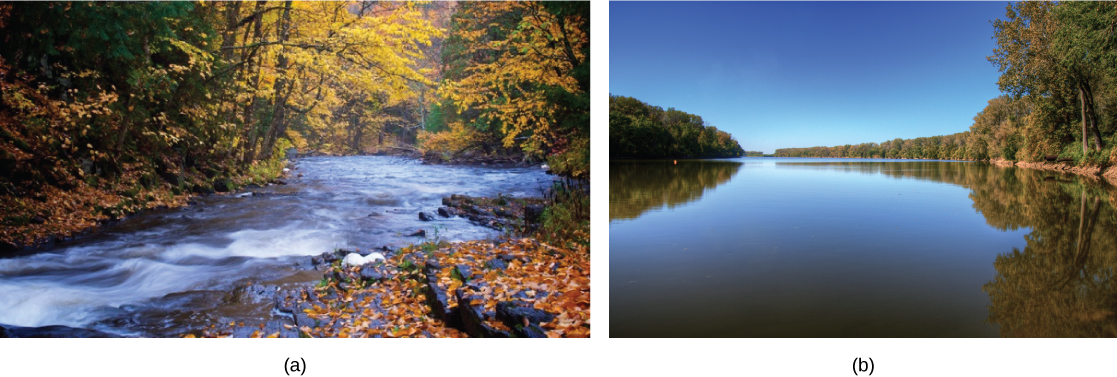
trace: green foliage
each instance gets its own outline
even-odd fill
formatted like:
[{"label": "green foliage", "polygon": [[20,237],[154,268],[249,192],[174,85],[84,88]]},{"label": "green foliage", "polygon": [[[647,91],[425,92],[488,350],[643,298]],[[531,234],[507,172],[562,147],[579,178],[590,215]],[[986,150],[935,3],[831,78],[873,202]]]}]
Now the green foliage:
[{"label": "green foliage", "polygon": [[547,159],[556,175],[587,179],[590,171],[589,156],[589,86],[590,78],[589,5],[583,2],[562,3],[540,2],[461,2],[450,20],[450,35],[444,42],[442,53],[445,80],[441,92],[448,101],[442,103],[434,129],[445,123],[450,131],[441,136],[420,133],[419,139],[428,151],[452,155],[468,149],[479,150],[487,154],[521,154],[530,159]]},{"label": "green foliage", "polygon": [[566,248],[577,249],[582,248],[589,250],[589,229],[590,203],[588,181],[583,181],[566,179],[561,181],[555,182],[546,197],[547,204],[541,218],[541,225],[537,234],[539,238]]},{"label": "green foliage", "polygon": [[879,143],[866,143],[829,147],[793,148],[782,148],[776,150],[774,156],[779,157],[820,157],[843,158],[878,158],[901,159],[973,159],[972,150],[967,147],[967,141],[971,136],[970,131],[950,135],[904,139],[899,138]]},{"label": "green foliage", "polygon": [[[1100,2],[1021,2],[1008,5],[1004,19],[994,21],[994,35],[998,45],[989,59],[1002,73],[998,81],[1000,88],[1011,97],[1003,102],[1025,104],[1016,107],[1013,128],[999,132],[986,132],[988,142],[1005,144],[991,150],[993,155],[998,150],[1003,158],[1036,161],[1053,154],[1066,154],[1068,145],[1077,145],[1080,150],[1076,154],[1080,163],[1107,163],[1105,158],[1087,156],[1102,152],[1114,133],[1114,110],[1109,107],[1117,102],[1117,48],[1117,38],[1112,31],[1117,10],[1111,4]],[[990,100],[989,112],[997,104]]]},{"label": "green foliage", "polygon": [[690,114],[671,108],[664,110],[657,106],[652,106],[630,97],[610,95],[609,141],[611,158],[720,158],[744,156],[745,152],[731,135],[707,124],[700,116]]}]

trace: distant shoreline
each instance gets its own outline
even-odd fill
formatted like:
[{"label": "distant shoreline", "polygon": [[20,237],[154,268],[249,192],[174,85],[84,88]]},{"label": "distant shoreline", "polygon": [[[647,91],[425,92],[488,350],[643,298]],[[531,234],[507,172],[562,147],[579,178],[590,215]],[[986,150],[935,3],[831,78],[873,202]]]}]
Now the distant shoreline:
[{"label": "distant shoreline", "polygon": [[[1024,169],[1029,169],[1062,172],[1092,178],[1100,178],[1117,188],[1117,166],[1113,166],[1104,168],[1096,166],[1086,166],[1082,167],[1050,162],[1035,162],[1013,161],[1001,159],[983,160],[951,159],[932,159],[884,158],[844,157],[785,157],[763,156],[774,158],[807,158],[830,159],[874,159],[911,161],[974,162],[985,162],[1001,167],[1016,167]],[[701,160],[724,159],[739,159],[747,156],[740,157],[704,158],[699,157],[661,158],[638,158],[618,157],[610,158],[610,161],[642,161],[677,160]]]}]

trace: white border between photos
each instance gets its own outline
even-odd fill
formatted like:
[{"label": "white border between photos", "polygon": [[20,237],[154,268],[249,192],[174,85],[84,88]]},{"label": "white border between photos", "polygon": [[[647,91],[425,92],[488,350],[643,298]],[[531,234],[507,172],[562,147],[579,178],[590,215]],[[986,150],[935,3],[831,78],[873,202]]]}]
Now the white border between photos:
[{"label": "white border between photos", "polygon": [[433,339],[419,340],[315,339],[0,339],[0,376],[60,375],[167,376],[282,376],[285,358],[305,358],[307,376],[379,375],[530,376],[588,375],[715,376],[759,375],[826,376],[851,376],[855,357],[874,359],[874,376],[1014,375],[1088,375],[1117,373],[1116,341],[1106,339],[609,339],[608,162],[609,2],[595,0],[591,6],[592,69],[591,94],[591,130],[592,170],[597,173],[591,183],[591,224],[593,339],[560,340]]}]

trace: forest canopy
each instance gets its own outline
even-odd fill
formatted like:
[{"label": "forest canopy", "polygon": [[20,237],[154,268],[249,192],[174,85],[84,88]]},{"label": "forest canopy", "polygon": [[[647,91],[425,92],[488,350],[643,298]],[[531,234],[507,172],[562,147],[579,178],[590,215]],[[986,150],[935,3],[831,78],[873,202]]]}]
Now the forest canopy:
[{"label": "forest canopy", "polygon": [[745,152],[739,144],[730,134],[708,124],[699,116],[680,111],[673,108],[664,109],[660,107],[650,105],[630,97],[610,95],[609,104],[609,138],[610,158],[714,158],[743,157]]},{"label": "forest canopy", "polygon": [[468,150],[521,157],[523,162],[549,161],[557,174],[589,179],[589,3],[320,2],[266,1],[262,2],[52,2],[0,3],[0,196],[0,244],[27,244],[50,234],[63,235],[146,208],[182,204],[190,194],[229,190],[277,177],[289,148],[331,154],[359,154],[401,150],[453,155]]}]

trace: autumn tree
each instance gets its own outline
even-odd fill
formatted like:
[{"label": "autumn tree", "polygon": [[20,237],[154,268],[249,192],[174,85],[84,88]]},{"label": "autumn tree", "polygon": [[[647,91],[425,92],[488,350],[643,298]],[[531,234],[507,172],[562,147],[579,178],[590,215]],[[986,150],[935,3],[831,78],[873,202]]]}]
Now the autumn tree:
[{"label": "autumn tree", "polygon": [[30,244],[50,234],[61,235],[148,207],[182,204],[188,192],[222,191],[273,177],[283,168],[277,152],[287,145],[310,146],[348,153],[366,150],[372,136],[386,128],[415,131],[421,125],[423,105],[417,94],[436,85],[421,62],[429,56],[432,40],[443,36],[443,30],[432,25],[424,4],[364,2],[246,2],[4,3],[0,11],[0,152],[1,243]]},{"label": "autumn tree", "polygon": [[452,21],[451,37],[446,43],[443,58],[447,73],[440,92],[452,106],[456,116],[449,118],[449,134],[424,136],[432,148],[444,147],[456,151],[476,147],[486,149],[491,137],[504,148],[517,147],[530,158],[547,158],[553,169],[562,174],[577,177],[589,177],[589,93],[590,63],[589,3],[584,2],[468,2],[461,4]]},{"label": "autumn tree", "polygon": [[1097,88],[1100,84],[1101,59],[1107,55],[1108,42],[1106,13],[1112,13],[1112,5],[1035,2],[1020,2],[1007,6],[1006,19],[993,21],[997,46],[989,60],[1003,73],[998,81],[1001,90],[1016,98],[1027,97],[1036,104],[1034,118],[1025,128],[1026,138],[1035,141],[1024,147],[1029,157],[1034,159],[1045,153],[1057,152],[1065,142],[1059,129],[1069,125],[1076,109],[1080,115],[1082,151],[1086,153],[1090,136],[1095,139],[1094,149],[1099,152],[1103,147],[1102,137],[1098,130],[1097,103]]}]

